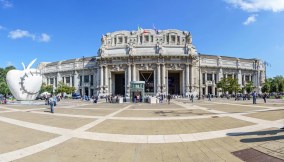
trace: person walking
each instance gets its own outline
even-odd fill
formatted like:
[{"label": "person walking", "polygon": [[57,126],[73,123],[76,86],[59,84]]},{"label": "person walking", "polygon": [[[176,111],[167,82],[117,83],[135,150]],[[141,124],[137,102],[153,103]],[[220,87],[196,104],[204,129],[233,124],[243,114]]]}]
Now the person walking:
[{"label": "person walking", "polygon": [[54,99],[52,95],[51,95],[49,99],[50,111],[52,113],[54,113]]},{"label": "person walking", "polygon": [[208,97],[208,101],[211,101],[211,94],[209,92]]},{"label": "person walking", "polygon": [[194,98],[193,94],[189,97],[191,98],[191,102],[193,103]]},{"label": "person walking", "polygon": [[256,104],[256,99],[257,95],[255,90],[252,95],[253,97],[253,104]]},{"label": "person walking", "polygon": [[170,104],[171,95],[170,94],[167,96],[168,104]]},{"label": "person walking", "polygon": [[263,97],[264,103],[266,103],[267,94],[265,93],[264,92]]}]

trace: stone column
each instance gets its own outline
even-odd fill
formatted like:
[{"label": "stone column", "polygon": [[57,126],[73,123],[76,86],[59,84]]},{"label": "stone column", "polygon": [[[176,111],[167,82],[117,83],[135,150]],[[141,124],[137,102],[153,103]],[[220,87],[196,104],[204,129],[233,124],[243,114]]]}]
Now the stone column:
[{"label": "stone column", "polygon": [[131,80],[136,81],[136,66],[137,65],[133,64],[133,70],[132,68],[133,75],[133,79]]},{"label": "stone column", "polygon": [[100,66],[100,91],[102,94],[103,86],[103,78],[104,80],[103,75],[103,66]]},{"label": "stone column", "polygon": [[165,79],[166,75],[166,71],[165,64],[162,64],[162,84],[163,88],[162,93],[165,93],[166,89],[165,91],[166,87],[165,89],[166,85],[166,77]]},{"label": "stone column", "polygon": [[242,75],[241,70],[238,70],[238,76],[237,74],[238,78],[238,84],[241,85],[242,85]]},{"label": "stone column", "polygon": [[109,86],[108,81],[109,83],[108,74],[108,68],[109,67],[105,66],[105,77],[104,75],[105,81],[105,86],[107,90],[107,94],[109,91],[109,87],[108,84]]},{"label": "stone column", "polygon": [[131,64],[128,64],[128,72],[127,70],[128,78],[128,84],[130,87],[131,77]]},{"label": "stone column", "polygon": [[189,90],[190,83],[189,78],[189,64],[186,64],[186,71],[185,69],[186,77],[186,83],[185,81],[186,85],[186,92],[189,92],[190,88]]},{"label": "stone column", "polygon": [[160,71],[160,64],[157,64],[157,92],[161,92],[161,84],[160,80],[161,76]]},{"label": "stone column", "polygon": [[193,91],[193,87],[195,86],[194,83],[194,77],[195,73],[194,75],[194,69],[193,64],[190,68],[190,81],[191,91]]}]

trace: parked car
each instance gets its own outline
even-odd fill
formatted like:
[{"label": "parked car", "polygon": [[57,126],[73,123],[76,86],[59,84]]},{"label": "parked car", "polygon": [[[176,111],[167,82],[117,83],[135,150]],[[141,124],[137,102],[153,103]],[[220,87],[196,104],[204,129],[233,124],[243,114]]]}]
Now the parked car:
[{"label": "parked car", "polygon": [[72,99],[81,99],[81,95],[76,93],[73,93],[72,95]]}]

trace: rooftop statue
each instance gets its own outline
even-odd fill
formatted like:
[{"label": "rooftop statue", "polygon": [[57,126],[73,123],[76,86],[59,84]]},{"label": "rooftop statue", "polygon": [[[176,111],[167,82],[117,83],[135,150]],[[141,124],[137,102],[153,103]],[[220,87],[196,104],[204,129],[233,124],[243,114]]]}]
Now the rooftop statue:
[{"label": "rooftop statue", "polygon": [[18,70],[11,70],[7,73],[6,80],[9,88],[14,97],[18,100],[22,101],[26,101],[35,100],[40,90],[42,83],[42,76],[40,72],[36,69],[31,69],[31,67],[34,63],[36,60],[35,58],[26,68],[23,62],[22,64],[24,69],[22,71]]}]

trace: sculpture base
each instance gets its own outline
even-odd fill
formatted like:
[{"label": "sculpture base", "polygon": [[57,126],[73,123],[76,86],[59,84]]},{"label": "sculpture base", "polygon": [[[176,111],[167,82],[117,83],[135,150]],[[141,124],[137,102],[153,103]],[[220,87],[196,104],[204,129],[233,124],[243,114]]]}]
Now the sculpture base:
[{"label": "sculpture base", "polygon": [[12,104],[27,105],[45,105],[45,101],[40,101],[34,100],[36,101],[8,101],[7,104]]}]

